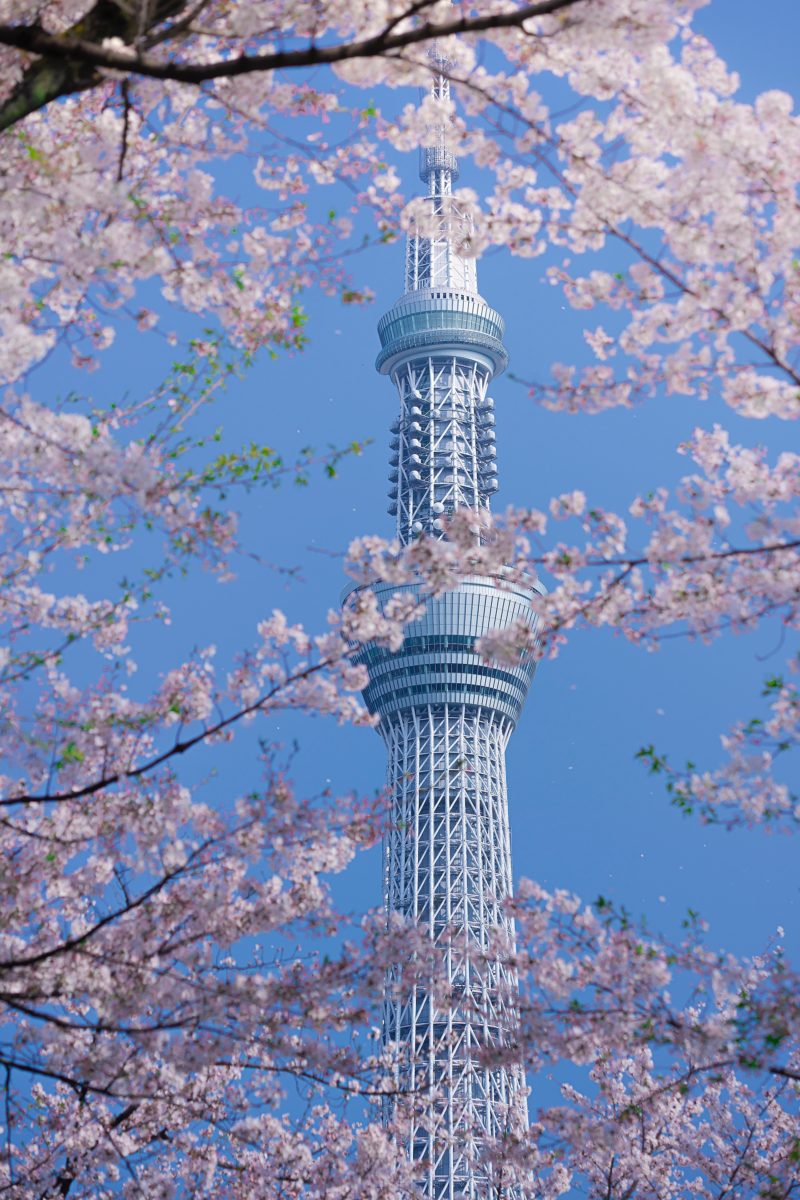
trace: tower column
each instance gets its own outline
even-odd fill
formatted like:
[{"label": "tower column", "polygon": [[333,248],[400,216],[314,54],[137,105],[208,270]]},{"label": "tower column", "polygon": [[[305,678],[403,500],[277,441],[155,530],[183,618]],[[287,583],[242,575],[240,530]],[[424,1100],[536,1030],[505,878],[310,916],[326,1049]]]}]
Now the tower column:
[{"label": "tower column", "polygon": [[512,887],[505,782],[505,753],[512,726],[510,719],[487,708],[439,703],[397,714],[381,728],[389,756],[389,781],[393,796],[392,826],[384,847],[388,908],[420,923],[441,950],[444,970],[436,985],[446,984],[451,998],[439,1002],[422,986],[396,996],[393,979],[388,980],[384,1019],[385,1039],[398,1044],[398,1083],[423,1100],[408,1132],[409,1154],[424,1167],[426,1195],[439,1200],[483,1200],[491,1184],[479,1162],[481,1137],[495,1137],[524,1120],[523,1079],[518,1071],[484,1066],[482,1055],[490,1047],[502,1045],[513,1025],[515,977],[500,961],[479,961],[493,931],[500,930],[513,940],[513,929],[501,906]]},{"label": "tower column", "polygon": [[[514,1042],[516,978],[491,946],[498,933],[513,943],[513,927],[502,906],[512,887],[505,753],[535,672],[530,660],[511,666],[484,662],[475,649],[476,639],[521,620],[534,627],[533,597],[540,587],[467,574],[452,591],[435,598],[421,596],[420,585],[371,584],[380,608],[399,590],[410,590],[425,601],[423,614],[409,624],[398,652],[368,644],[357,653],[370,672],[364,702],[379,718],[379,730],[387,749],[392,811],[383,854],[386,911],[419,923],[432,940],[438,959],[435,981],[404,988],[399,964],[387,977],[383,1039],[397,1050],[398,1083],[414,1101],[403,1135],[411,1158],[418,1166],[423,1200],[490,1200],[494,1183],[481,1156],[484,1143],[527,1121],[522,1070],[487,1064],[486,1051]],[[475,262],[458,254],[470,231],[451,189],[458,167],[446,141],[449,83],[440,59],[431,95],[443,104],[442,117],[421,157],[421,177],[427,185],[432,224],[425,234],[412,233],[407,245],[405,292],[379,322],[378,369],[393,378],[401,407],[392,429],[390,508],[401,544],[422,536],[445,538],[448,516],[462,508],[485,512],[497,487],[492,380],[507,365],[502,318],[478,293]],[[514,1190],[503,1192],[503,1200],[517,1200]]]}]

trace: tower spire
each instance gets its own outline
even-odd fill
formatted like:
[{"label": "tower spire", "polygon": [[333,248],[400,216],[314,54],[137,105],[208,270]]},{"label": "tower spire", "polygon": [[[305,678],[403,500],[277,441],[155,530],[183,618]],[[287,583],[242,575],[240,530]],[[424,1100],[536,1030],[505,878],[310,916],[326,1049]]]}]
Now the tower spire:
[{"label": "tower spire", "polygon": [[428,54],[434,68],[429,95],[440,111],[437,121],[429,128],[430,143],[421,148],[419,176],[427,189],[427,199],[437,228],[431,236],[425,236],[412,232],[407,240],[405,283],[405,293],[441,287],[477,294],[476,260],[458,255],[457,245],[470,231],[469,219],[452,199],[453,185],[459,175],[457,160],[450,147],[449,124],[450,80],[447,72],[450,62],[435,45]]},{"label": "tower spire", "polygon": [[[452,191],[452,184],[458,177],[458,167],[456,158],[450,151],[448,143],[446,115],[443,111],[441,120],[435,126],[435,140],[433,144],[422,147],[420,151],[420,178],[428,188],[428,197],[433,198],[450,195]],[[444,108],[450,101],[450,80],[446,72],[451,63],[435,46],[427,52],[434,68],[430,91],[430,96]]]}]

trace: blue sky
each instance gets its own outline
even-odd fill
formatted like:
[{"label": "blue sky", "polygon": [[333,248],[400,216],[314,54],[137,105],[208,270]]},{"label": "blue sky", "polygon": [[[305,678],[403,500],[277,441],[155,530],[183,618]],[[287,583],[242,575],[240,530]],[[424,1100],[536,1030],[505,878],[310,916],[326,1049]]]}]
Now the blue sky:
[{"label": "blue sky", "polygon": [[[678,764],[688,758],[712,768],[720,759],[719,734],[739,718],[756,715],[761,680],[784,666],[777,623],[767,623],[757,633],[701,646],[678,638],[651,655],[605,632],[575,635],[558,659],[541,666],[508,756],[514,872],[576,891],[590,901],[602,893],[647,917],[652,927],[675,933],[688,906],[711,922],[711,940],[738,952],[756,951],[781,923],[796,950],[800,939],[798,843],[791,839],[702,827],[671,808],[659,780],[652,780],[633,759],[638,747],[652,742]],[[344,581],[339,553],[360,533],[392,533],[386,510],[389,426],[398,408],[392,385],[374,371],[377,319],[402,289],[402,250],[399,244],[365,252],[356,269],[377,293],[373,307],[347,309],[320,297],[308,297],[310,345],[302,354],[261,360],[245,379],[233,385],[213,414],[231,446],[253,439],[283,450],[372,439],[362,458],[345,461],[335,481],[314,474],[308,487],[255,492],[243,500],[243,539],[268,563],[299,567],[303,578],[292,582],[269,566],[245,560],[231,585],[192,577],[169,586],[173,625],[143,637],[140,676],[153,676],[196,646],[216,643],[221,662],[247,642],[260,618],[276,606],[314,630],[323,629],[328,608],[335,607]],[[634,413],[612,412],[590,417],[548,413],[533,406],[522,387],[503,377],[494,384],[500,492],[496,503],[543,506],[552,494],[581,487],[597,504],[623,510],[637,492],[672,483],[687,467],[674,448],[697,425],[727,424],[742,440],[798,450],[797,431],[783,423],[735,421],[722,405],[672,397],[651,402]],[[505,316],[512,369],[524,377],[544,376],[553,360],[569,361],[581,341],[579,321],[543,281],[544,264],[494,253],[479,264],[480,290]],[[743,0],[715,0],[696,22],[741,75],[743,99],[774,86],[795,92],[800,19],[794,0],[772,0],[756,8]],[[294,766],[298,785],[315,792],[329,780],[335,789],[373,793],[384,781],[384,748],[375,733],[339,727],[330,721],[291,717],[272,722],[268,733],[300,747]],[[122,338],[90,385],[107,400],[122,388],[138,393],[158,378],[162,363],[157,351],[144,362],[139,337]],[[338,887],[348,907],[365,910],[380,903],[380,866],[377,851],[358,860]],[[228,752],[212,789],[221,802],[257,781],[256,762]],[[30,381],[37,399],[67,386],[67,369],[55,358]],[[399,165],[406,180],[415,178],[414,155]],[[215,748],[196,767],[203,775],[221,752]]]}]

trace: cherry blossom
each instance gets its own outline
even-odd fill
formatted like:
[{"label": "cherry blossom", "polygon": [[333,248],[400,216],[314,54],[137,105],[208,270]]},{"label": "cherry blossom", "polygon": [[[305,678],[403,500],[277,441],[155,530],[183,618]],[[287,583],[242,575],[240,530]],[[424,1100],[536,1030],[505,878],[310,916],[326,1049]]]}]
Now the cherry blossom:
[{"label": "cherry blossom", "polygon": [[[691,761],[682,769],[676,769],[652,746],[642,748],[638,755],[654,774],[664,773],[667,788],[673,803],[689,815],[695,812],[707,823],[723,823],[729,829],[739,824],[762,825],[768,829],[795,829],[800,816],[800,804],[783,777],[779,777],[782,756],[797,747],[800,703],[796,686],[787,672],[787,678],[772,676],[765,681],[763,695],[770,701],[767,718],[756,717],[740,722],[721,738],[725,759],[723,765],[713,770],[700,770]],[[796,660],[788,663],[789,671],[797,670]]]},{"label": "cherry blossom", "polygon": [[[370,530],[350,548],[347,568],[355,584],[381,579],[399,588],[388,604],[358,585],[322,630],[305,630],[289,612],[265,613],[230,659],[208,643],[137,676],[140,625],[171,620],[159,585],[173,572],[206,567],[225,580],[242,550],[237,505],[243,488],[336,463],[343,449],[287,465],[271,446],[220,447],[209,460],[201,419],[228,379],[259,354],[300,352],[309,336],[304,295],[313,288],[356,305],[371,298],[355,252],[365,241],[394,241],[429,218],[401,195],[399,158],[430,139],[430,103],[408,104],[406,88],[426,85],[434,37],[459,93],[446,115],[457,154],[483,171],[487,195],[463,187],[452,197],[464,255],[502,245],[521,258],[544,257],[548,280],[587,321],[574,359],[528,387],[542,404],[570,412],[717,395],[742,419],[798,417],[800,127],[787,95],[772,90],[749,106],[737,98],[737,78],[690,25],[701,0],[548,0],[528,5],[221,1],[128,5],[0,0],[0,162],[5,193],[0,225],[0,552],[1,846],[3,862],[0,1187],[10,1196],[218,1196],[384,1200],[417,1195],[399,1129],[418,1098],[399,1093],[392,1048],[380,1044],[380,1005],[386,971],[437,990],[437,954],[416,927],[337,909],[331,880],[383,834],[386,798],[297,794],[269,722],[286,709],[369,727],[358,647],[373,640],[395,651],[419,604],[473,574],[516,586],[544,577],[535,619],[484,637],[477,649],[493,662],[555,656],[574,630],[605,628],[650,651],[674,635],[708,639],[776,617],[789,634],[798,627],[800,461],[714,427],[686,430],[684,479],[609,511],[578,486],[494,521],[459,511],[444,521],[446,537],[401,547]],[[708,948],[694,919],[678,945],[632,925],[623,911],[529,884],[510,902],[520,939],[472,952],[509,956],[522,985],[517,1043],[506,1048],[531,1079],[533,1124],[482,1148],[501,1197],[566,1195],[572,1188],[610,1197],[790,1196],[798,1192],[799,979],[777,943],[747,960]],[[640,752],[679,806],[711,822],[795,829],[799,811],[781,765],[798,740],[794,660],[764,683],[767,710],[722,734],[722,764],[677,766],[653,745]],[[176,346],[177,364],[157,386],[109,405],[91,395],[92,373],[121,335]],[[38,390],[34,367],[57,354],[86,376],[85,392],[58,403]],[[122,561],[148,538],[158,558],[118,588],[94,586],[99,563]],[[538,88],[547,74],[567,83],[577,101],[568,115],[552,113]],[[258,776],[246,790],[224,774],[228,753],[248,759]],[[239,197],[221,167],[244,164],[257,202]],[[560,1095],[539,1099],[536,1082],[555,1075]],[[390,1093],[399,1125],[379,1121]]]}]

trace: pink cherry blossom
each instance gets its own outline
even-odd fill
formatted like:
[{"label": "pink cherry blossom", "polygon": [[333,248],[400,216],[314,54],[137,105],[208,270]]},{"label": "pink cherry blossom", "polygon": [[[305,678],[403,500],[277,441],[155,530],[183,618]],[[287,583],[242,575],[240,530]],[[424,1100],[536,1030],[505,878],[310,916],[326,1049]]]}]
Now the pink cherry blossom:
[{"label": "pink cherry blossom", "polygon": [[[370,727],[358,647],[373,641],[396,651],[420,604],[474,574],[513,587],[546,575],[533,627],[523,622],[483,638],[477,650],[495,662],[556,655],[574,629],[606,627],[650,651],[674,633],[706,640],[777,617],[788,632],[798,628],[800,460],[719,428],[687,430],[685,478],[609,512],[579,487],[496,519],[458,511],[443,522],[445,536],[400,546],[369,530],[350,548],[347,569],[356,585],[381,578],[399,591],[379,607],[371,589],[355,586],[323,630],[305,630],[290,612],[266,612],[230,660],[209,644],[137,675],[139,623],[171,620],[161,587],[171,572],[202,565],[225,579],[242,550],[235,486],[293,471],[268,451],[203,456],[205,411],[235,364],[305,346],[309,289],[361,304],[372,295],[355,252],[364,238],[391,241],[431,220],[425,208],[403,200],[396,156],[425,145],[440,114],[406,99],[430,77],[429,43],[436,33],[459,95],[446,113],[457,154],[489,173],[488,195],[457,188],[448,219],[463,256],[502,245],[524,260],[547,254],[547,279],[586,321],[576,356],[528,388],[547,407],[582,412],[717,395],[742,419],[798,418],[800,124],[783,92],[739,101],[735,76],[690,25],[701,0],[557,0],[530,6],[373,3],[240,0],[117,6],[78,0],[0,0],[0,162],[4,176],[0,269],[0,621],[2,910],[0,1187],[12,1198],[216,1195],[238,1200],[411,1200],[420,1193],[402,1146],[402,1121],[421,1099],[404,1093],[378,1025],[385,977],[447,997],[435,948],[413,924],[338,911],[330,879],[383,834],[386,798],[297,794],[270,723],[287,709]],[[747,960],[708,948],[697,926],[677,945],[632,927],[623,911],[529,883],[509,903],[520,937],[467,952],[509,959],[522,988],[517,1043],[502,1050],[529,1073],[557,1075],[561,1100],[533,1100],[530,1131],[510,1112],[506,1136],[481,1146],[501,1200],[559,1196],[582,1189],[597,1197],[784,1196],[797,1192],[800,981],[778,944]],[[652,745],[640,752],[680,806],[707,821],[795,829],[800,815],[782,766],[799,742],[795,659],[765,682],[766,708],[722,733],[721,764],[677,766]],[[33,368],[55,353],[90,376],[122,335],[179,345],[190,328],[171,376],[110,408],[88,394],[75,404],[39,393]],[[112,591],[99,568],[144,545],[155,558],[145,574]],[[539,88],[548,74],[572,89],[580,108],[551,113]],[[247,790],[224,773],[230,743],[257,771]],[[260,202],[240,200],[223,167],[245,163]],[[327,199],[336,185],[348,189],[350,211],[333,212]]]}]

